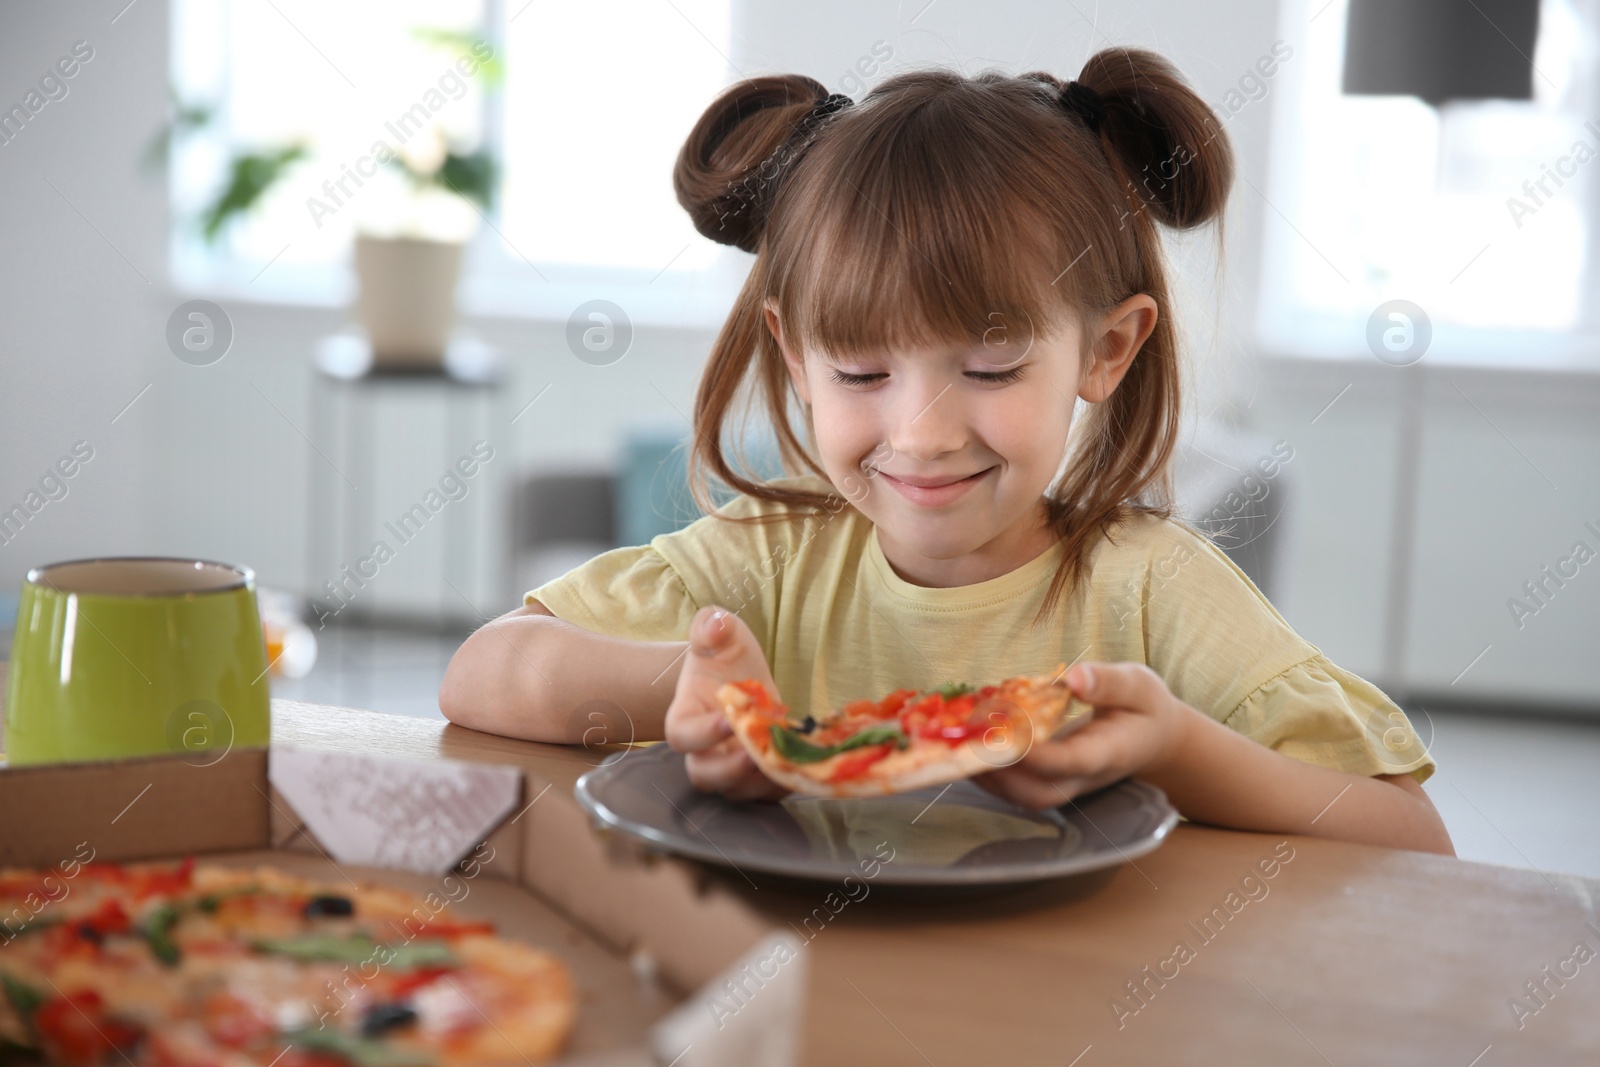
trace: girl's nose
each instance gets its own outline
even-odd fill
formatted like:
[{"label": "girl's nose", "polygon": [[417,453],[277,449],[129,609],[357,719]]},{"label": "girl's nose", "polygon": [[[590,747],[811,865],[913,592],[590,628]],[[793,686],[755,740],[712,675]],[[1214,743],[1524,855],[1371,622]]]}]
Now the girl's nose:
[{"label": "girl's nose", "polygon": [[959,393],[949,382],[926,390],[910,391],[896,414],[898,421],[895,432],[890,435],[889,442],[895,453],[925,462],[962,449],[967,441],[966,419]]}]

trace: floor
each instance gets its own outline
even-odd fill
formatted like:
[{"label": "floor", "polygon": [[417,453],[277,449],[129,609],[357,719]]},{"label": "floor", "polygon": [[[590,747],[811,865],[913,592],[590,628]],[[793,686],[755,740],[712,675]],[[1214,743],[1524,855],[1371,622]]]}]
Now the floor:
[{"label": "floor", "polygon": [[[1418,710],[1411,713],[1418,732],[1428,742],[1440,768],[1425,786],[1445,820],[1463,859],[1600,878],[1600,835],[1589,821],[1600,814],[1600,722],[1528,715]],[[436,695],[449,659],[466,634],[441,635],[397,630],[331,628],[320,635],[319,662],[308,677],[294,682],[274,682],[274,695],[307,701],[365,707],[428,718],[439,718]]]},{"label": "floor", "polygon": [[1440,768],[1424,786],[1444,818],[1459,855],[1464,859],[1600,878],[1600,835],[1592,821],[1600,812],[1600,721],[1466,712],[1429,712],[1416,710],[1409,713],[1424,739],[1432,729],[1431,751]]}]

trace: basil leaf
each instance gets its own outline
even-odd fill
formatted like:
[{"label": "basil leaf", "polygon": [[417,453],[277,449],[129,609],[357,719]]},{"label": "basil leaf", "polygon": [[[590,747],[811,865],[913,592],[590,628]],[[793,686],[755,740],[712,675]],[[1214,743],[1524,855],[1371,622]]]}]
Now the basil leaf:
[{"label": "basil leaf", "polygon": [[25,1021],[31,1021],[32,1015],[44,1002],[47,998],[42,992],[8,974],[0,973],[0,978],[6,998],[19,1016]]},{"label": "basil leaf", "polygon": [[810,763],[819,762],[845,751],[890,742],[895,743],[897,748],[905,748],[909,741],[897,725],[887,724],[868,728],[845,740],[830,746],[820,746],[806,740],[791,730],[774,723],[771,728],[771,735],[775,749],[780,756],[793,763]]},{"label": "basil leaf", "polygon": [[931,691],[941,694],[947,701],[975,691],[975,687],[965,683],[948,683]]},{"label": "basil leaf", "polygon": [[158,908],[146,921],[141,931],[148,942],[152,952],[166,966],[177,966],[181,954],[171,935],[180,915],[179,906],[169,904]]},{"label": "basil leaf", "polygon": [[357,1067],[427,1067],[435,1062],[432,1057],[422,1053],[395,1048],[380,1041],[356,1037],[330,1028],[299,1030],[284,1036],[291,1045],[336,1056]]},{"label": "basil leaf", "polygon": [[376,959],[381,948],[387,959],[377,961],[383,965],[403,969],[413,969],[426,966],[455,966],[458,960],[443,942],[431,940],[381,946],[365,936],[339,936],[320,934],[289,938],[256,940],[251,944],[255,950],[270,954],[287,956],[302,961],[329,961],[354,965],[359,965]]}]

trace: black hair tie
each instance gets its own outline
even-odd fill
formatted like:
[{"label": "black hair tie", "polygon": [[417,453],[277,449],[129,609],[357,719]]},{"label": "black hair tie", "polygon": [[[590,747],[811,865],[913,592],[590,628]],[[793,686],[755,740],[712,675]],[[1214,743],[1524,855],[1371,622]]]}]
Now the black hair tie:
[{"label": "black hair tie", "polygon": [[819,116],[833,113],[853,105],[853,98],[845,94],[833,93],[825,97],[814,106],[812,113]]},{"label": "black hair tie", "polygon": [[758,198],[765,204],[771,201],[772,187],[785,171],[793,165],[809,146],[819,129],[830,116],[853,105],[854,101],[850,96],[842,94],[830,94],[813,105],[809,112],[798,121],[790,134],[756,171],[762,178],[762,195]]},{"label": "black hair tie", "polygon": [[745,220],[749,229],[745,242],[729,241],[748,251],[755,251],[755,237],[764,227],[777,186],[787,170],[791,169],[810,144],[820,126],[832,115],[853,105],[855,101],[848,95],[833,93],[821,99],[797,122],[787,138],[776,147],[765,160],[718,198],[721,214],[719,229],[724,228],[728,217],[738,217]]},{"label": "black hair tie", "polygon": [[1093,133],[1098,134],[1107,113],[1102,95],[1096,90],[1078,81],[1074,80],[1068,82],[1059,95],[1058,101],[1062,106],[1078,115]]},{"label": "black hair tie", "polygon": [[827,96],[815,104],[811,110],[801,121],[798,132],[804,133],[827,117],[854,104],[854,100],[849,95],[833,93]]}]

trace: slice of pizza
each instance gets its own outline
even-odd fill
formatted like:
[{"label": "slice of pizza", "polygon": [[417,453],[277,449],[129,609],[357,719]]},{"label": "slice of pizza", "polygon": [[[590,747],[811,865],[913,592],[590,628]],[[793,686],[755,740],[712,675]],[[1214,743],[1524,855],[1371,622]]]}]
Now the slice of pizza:
[{"label": "slice of pizza", "polygon": [[1073,698],[1065,680],[1065,662],[1048,674],[1014,677],[981,688],[958,683],[929,691],[898,689],[879,700],[854,700],[822,717],[794,715],[756,679],[724,683],[716,694],[738,737],[764,774],[794,791],[819,796],[854,797],[893,794],[951,782],[1015,763],[1037,742],[1070,732],[1089,718],[1090,708]]}]

